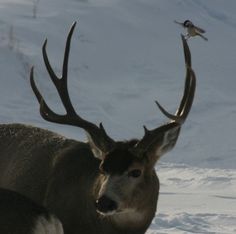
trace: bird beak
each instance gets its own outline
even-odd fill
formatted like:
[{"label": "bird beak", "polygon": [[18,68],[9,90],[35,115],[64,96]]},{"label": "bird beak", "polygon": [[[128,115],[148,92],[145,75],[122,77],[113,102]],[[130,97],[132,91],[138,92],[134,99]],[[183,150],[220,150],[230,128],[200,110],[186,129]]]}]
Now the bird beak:
[{"label": "bird beak", "polygon": [[182,26],[184,26],[184,24],[175,20],[174,19],[174,23],[178,24]]}]

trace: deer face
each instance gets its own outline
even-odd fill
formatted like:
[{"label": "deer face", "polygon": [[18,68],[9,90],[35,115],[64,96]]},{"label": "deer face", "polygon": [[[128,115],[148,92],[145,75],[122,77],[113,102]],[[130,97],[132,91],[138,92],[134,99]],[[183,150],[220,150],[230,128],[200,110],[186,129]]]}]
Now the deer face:
[{"label": "deer face", "polygon": [[96,201],[96,211],[104,215],[111,215],[117,213],[121,213],[138,212],[142,205],[146,195],[144,191],[146,191],[150,185],[151,180],[148,178],[154,174],[153,168],[150,168],[147,158],[139,158],[133,154],[130,150],[130,143],[123,143],[106,155],[105,156],[100,165],[100,174],[97,185],[96,196],[95,195]]}]

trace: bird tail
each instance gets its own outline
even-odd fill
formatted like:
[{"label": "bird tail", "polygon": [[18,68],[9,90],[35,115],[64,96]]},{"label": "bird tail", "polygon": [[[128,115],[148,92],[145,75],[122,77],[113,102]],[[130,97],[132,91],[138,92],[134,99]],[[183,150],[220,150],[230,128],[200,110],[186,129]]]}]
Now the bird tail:
[{"label": "bird tail", "polygon": [[208,38],[207,38],[201,34],[197,34],[206,41],[208,41]]}]

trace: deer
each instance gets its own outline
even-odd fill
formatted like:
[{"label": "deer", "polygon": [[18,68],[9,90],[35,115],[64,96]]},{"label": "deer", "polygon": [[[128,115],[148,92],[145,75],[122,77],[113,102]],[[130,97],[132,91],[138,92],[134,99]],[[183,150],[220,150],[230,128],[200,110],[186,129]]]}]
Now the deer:
[{"label": "deer", "polygon": [[63,228],[61,223],[57,217],[53,214],[49,212],[46,208],[36,203],[30,199],[16,192],[6,189],[0,188],[0,233],[5,234],[63,234]]},{"label": "deer", "polygon": [[76,25],[75,21],[67,34],[61,78],[56,75],[50,63],[47,52],[47,38],[42,47],[42,52],[44,63],[50,78],[56,88],[66,112],[65,114],[57,114],[47,104],[36,84],[34,76],[34,66],[30,72],[30,84],[40,106],[40,113],[43,119],[49,122],[77,127],[85,130],[88,136],[88,142],[84,142],[66,138],[54,132],[36,127],[18,123],[0,125],[0,186],[20,193],[45,207],[61,220],[65,234],[76,234],[80,233],[93,234],[144,234],[150,225],[156,212],[160,183],[155,170],[155,166],[160,157],[170,151],[176,144],[181,129],[191,109],[194,97],[196,82],[195,74],[191,66],[191,54],[186,39],[181,35],[184,53],[186,73],[184,90],[182,98],[175,114],[171,114],[157,100],[156,103],[162,113],[168,118],[168,122],[151,130],[144,126],[144,136],[140,139],[117,141],[108,135],[102,123],[97,125],[81,117],[75,110],[70,99],[68,89],[68,64],[71,40]]}]

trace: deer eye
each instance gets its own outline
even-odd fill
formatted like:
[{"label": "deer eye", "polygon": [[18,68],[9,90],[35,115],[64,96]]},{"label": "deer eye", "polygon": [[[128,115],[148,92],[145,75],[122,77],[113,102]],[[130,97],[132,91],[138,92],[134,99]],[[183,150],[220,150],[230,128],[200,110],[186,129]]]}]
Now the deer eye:
[{"label": "deer eye", "polygon": [[141,176],[142,172],[142,171],[138,169],[135,169],[128,172],[128,177],[130,177],[137,178]]}]

